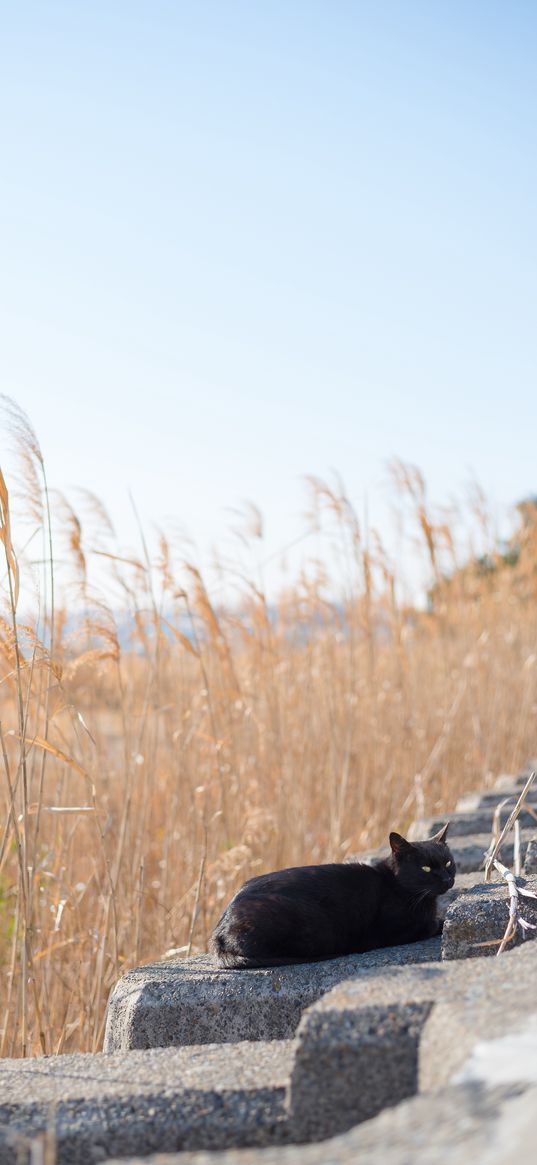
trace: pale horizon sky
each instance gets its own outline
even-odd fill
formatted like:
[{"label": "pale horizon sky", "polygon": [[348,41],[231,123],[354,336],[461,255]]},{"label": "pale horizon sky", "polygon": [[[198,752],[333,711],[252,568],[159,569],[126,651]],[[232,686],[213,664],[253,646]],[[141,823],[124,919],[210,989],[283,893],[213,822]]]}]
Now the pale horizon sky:
[{"label": "pale horizon sky", "polygon": [[180,526],[203,548],[222,541],[234,507],[251,498],[265,515],[268,555],[301,534],[306,497],[302,475],[340,473],[357,510],[382,526],[388,511],[385,464],[395,455],[421,466],[434,499],[446,503],[474,474],[499,515],[520,498],[536,492],[536,112],[537,8],[528,2],[367,2],[282,0],[33,2],[0,5],[1,185],[0,344],[2,389],[27,411],[41,443],[53,487],[87,487],[102,497],[126,542],[134,538],[128,491],[132,490],[144,521]]}]

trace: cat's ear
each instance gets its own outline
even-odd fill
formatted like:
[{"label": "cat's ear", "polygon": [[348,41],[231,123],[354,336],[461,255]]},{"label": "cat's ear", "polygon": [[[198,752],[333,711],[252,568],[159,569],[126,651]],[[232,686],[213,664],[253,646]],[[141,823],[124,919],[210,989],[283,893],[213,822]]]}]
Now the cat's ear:
[{"label": "cat's ear", "polygon": [[396,832],[391,832],[389,836],[389,841],[392,852],[394,855],[399,857],[413,848],[409,842],[402,836]]},{"label": "cat's ear", "polygon": [[446,838],[450,822],[448,821],[444,827],[436,834],[429,840],[439,843],[444,843]]}]

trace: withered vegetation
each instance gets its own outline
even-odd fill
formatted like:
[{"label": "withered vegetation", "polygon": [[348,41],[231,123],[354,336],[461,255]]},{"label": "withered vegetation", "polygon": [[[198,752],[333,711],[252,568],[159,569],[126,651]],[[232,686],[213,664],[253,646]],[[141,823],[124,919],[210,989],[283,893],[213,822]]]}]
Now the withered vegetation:
[{"label": "withered vegetation", "polygon": [[[140,530],[140,556],[124,554],[101,502],[92,494],[79,495],[80,509],[49,491],[40,447],[28,421],[13,402],[4,402],[21,458],[21,480],[0,483],[1,586],[0,973],[0,1053],[11,1056],[100,1049],[109,988],[125,970],[141,961],[205,950],[209,931],[227,899],[247,876],[284,865],[342,859],[385,838],[388,828],[404,828],[416,814],[444,810],[467,788],[484,785],[499,770],[516,769],[534,752],[537,702],[537,509],[531,501],[518,508],[510,542],[499,544],[479,493],[464,513],[436,518],[418,470],[401,464],[393,467],[395,491],[417,533],[430,579],[427,607],[402,603],[400,578],[376,534],[363,530],[343,489],[310,479],[314,523],[329,529],[338,588],[318,561],[310,561],[287,593],[269,604],[259,573],[227,564],[222,573],[237,589],[237,602],[217,603],[203,573],[162,534],[154,554]],[[76,582],[77,602],[58,601],[54,553]],[[98,560],[110,579],[108,602],[88,582],[89,564]],[[10,488],[23,490],[26,522],[13,530]],[[38,614],[23,616],[26,577],[38,581]],[[243,543],[262,543],[262,518],[252,507]],[[464,524],[480,548],[458,561]]]}]

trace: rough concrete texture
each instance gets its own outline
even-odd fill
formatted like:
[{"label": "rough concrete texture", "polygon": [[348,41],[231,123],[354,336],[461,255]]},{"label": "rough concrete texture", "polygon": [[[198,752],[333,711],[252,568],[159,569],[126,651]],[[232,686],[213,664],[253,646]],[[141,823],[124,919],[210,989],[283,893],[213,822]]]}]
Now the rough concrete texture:
[{"label": "rough concrete texture", "polygon": [[[473,1159],[481,1165],[534,1165],[537,1130],[537,1013],[528,1015],[524,1031],[479,1043],[457,1077],[441,1092],[408,1100],[340,1136],[316,1144],[212,1153],[201,1152],[153,1157],[145,1165],[228,1165],[380,1165],[465,1165]],[[141,1165],[141,1158],[124,1161],[122,1165]]]},{"label": "rough concrete texture", "polygon": [[[413,822],[407,832],[407,838],[413,842],[435,835],[449,819],[448,843],[453,846],[454,839],[484,834],[491,836],[493,827],[494,807],[489,807],[473,812],[455,812],[441,816],[432,816],[420,818]],[[536,830],[537,826],[537,818],[528,812],[522,811],[519,818],[521,827]],[[510,802],[500,813],[500,825],[503,829],[513,806]]]},{"label": "rough concrete texture", "polygon": [[[0,1067],[0,1165],[27,1165],[30,1142],[40,1135],[53,1126],[59,1163],[99,1162],[107,1155],[204,1146],[257,1145],[328,1134],[356,1123],[415,1091],[419,1078],[423,1088],[446,1084],[452,1070],[460,1068],[477,1040],[487,1034],[504,1035],[506,1013],[513,1031],[525,1024],[527,1010],[535,996],[537,964],[537,947],[533,944],[486,965],[480,978],[471,972],[477,968],[460,962],[369,970],[336,988],[308,1010],[301,1023],[296,1044],[279,1042],[162,1049],[109,1056],[70,1056],[30,1061],[5,1061]],[[511,1001],[512,980],[534,986]],[[449,1057],[455,1041],[459,1055]],[[505,973],[507,959],[513,975]]]},{"label": "rough concrete texture", "polygon": [[300,1142],[324,1139],[345,1130],[412,1095],[417,1091],[419,1037],[431,1006],[430,1001],[345,1008],[339,1006],[336,998],[335,1007],[312,1008],[299,1027],[296,1053],[289,1090],[289,1108],[292,1140]]},{"label": "rough concrete texture", "polygon": [[69,1055],[31,1060],[0,1060],[0,1165],[24,1165],[37,1160],[35,1142],[49,1130],[48,1137],[55,1142],[58,1165],[88,1165],[110,1156],[184,1148],[221,1147],[228,1145],[259,1145],[283,1138],[285,1131],[284,1097],[294,1051],[290,1042],[206,1046],[202,1048],[162,1049],[118,1055]]},{"label": "rough concrete texture", "polygon": [[[537,1133],[537,1015],[528,1014],[522,1031],[478,1043],[458,1074],[442,1092],[415,1097],[398,1105],[344,1134],[316,1144],[212,1153],[200,1152],[152,1157],[145,1165],[311,1165],[412,1165],[466,1165],[472,1159],[482,1165],[534,1165]],[[142,1158],[125,1160],[121,1165],[142,1165]]]},{"label": "rough concrete texture", "polygon": [[[510,902],[506,884],[502,879],[502,884],[487,884],[482,882],[458,895],[449,906],[446,913],[442,937],[442,959],[466,959],[487,956],[495,956],[508,923]],[[524,898],[519,899],[521,916],[531,924],[537,924],[537,900]],[[509,948],[532,939],[537,935],[537,930],[531,929],[523,933],[519,928]],[[519,879],[520,886],[537,894],[537,878]]]},{"label": "rough concrete texture", "polygon": [[231,1150],[215,1153],[200,1152],[163,1155],[110,1162],[106,1165],[467,1165],[471,1161],[487,1165],[534,1165],[537,1136],[537,1089],[521,1086],[487,1089],[474,1085],[459,1085],[433,1097],[418,1097],[404,1102],[344,1134],[320,1143],[253,1150]]},{"label": "rough concrete texture", "polygon": [[[490,809],[493,811],[508,795],[507,791],[502,793],[491,791],[486,792],[478,791],[467,793],[456,802],[456,812],[468,812],[472,813],[479,810]],[[530,790],[524,803],[525,804],[537,810],[537,780],[534,785]],[[513,797],[518,797],[522,789],[522,787],[512,790]],[[513,799],[510,804],[509,808],[512,809],[517,802]]]},{"label": "rough concrete texture", "polygon": [[[337,1038],[337,1027],[353,1023],[353,1013],[360,1010],[401,1008],[428,1005],[429,1011],[424,1023],[419,1046],[418,1069],[420,1089],[428,1090],[446,1086],[453,1072],[459,1070],[478,1039],[503,1035],[508,1022],[510,1030],[517,1031],[524,1025],[528,1011],[537,1010],[537,944],[529,943],[503,955],[500,959],[444,962],[411,967],[389,968],[382,974],[367,974],[337,986],[305,1013],[297,1033],[298,1043],[307,1039],[310,1026],[314,1032],[325,1015]],[[366,1045],[356,1041],[353,1047],[357,1062],[356,1072],[367,1073]],[[312,1097],[321,1084],[313,1079],[313,1059],[308,1064]],[[293,1070],[293,1086],[297,1086],[298,1053]]]},{"label": "rough concrete texture", "polygon": [[287,1039],[294,1035],[304,1009],[342,980],[371,969],[382,969],[386,966],[437,960],[441,957],[440,939],[372,951],[339,959],[293,966],[232,971],[220,969],[209,955],[176,962],[153,964],[130,971],[114,988],[109,1001],[104,1048],[105,1052],[116,1052],[130,1049],[246,1040]]},{"label": "rough concrete texture", "polygon": [[[444,919],[452,903],[457,900],[460,895],[465,893],[467,889],[483,884],[484,874],[482,870],[467,873],[457,874],[454,885],[443,895],[437,901],[437,913],[439,918]],[[494,870],[492,876],[491,885],[496,885],[500,883],[505,886],[505,883],[499,874]]]}]

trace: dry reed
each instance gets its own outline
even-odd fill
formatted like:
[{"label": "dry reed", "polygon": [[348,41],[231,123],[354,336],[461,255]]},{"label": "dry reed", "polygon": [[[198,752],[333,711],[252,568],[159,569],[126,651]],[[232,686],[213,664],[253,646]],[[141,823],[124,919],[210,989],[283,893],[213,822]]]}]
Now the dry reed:
[{"label": "dry reed", "polygon": [[[61,497],[50,504],[41,450],[24,415],[9,401],[9,419],[23,457],[28,523],[14,538],[9,490],[0,478],[0,532],[4,561],[0,647],[3,663],[0,737],[3,771],[0,787],[0,1054],[16,1056],[100,1048],[108,991],[118,976],[139,960],[205,950],[208,933],[228,897],[246,877],[269,868],[310,861],[338,860],[385,839],[389,827],[405,828],[416,813],[442,811],[470,786],[483,786],[498,769],[517,769],[535,749],[536,665],[537,510],[531,503],[519,508],[510,546],[499,548],[478,505],[487,556],[458,564],[452,525],[435,517],[419,472],[398,464],[395,482],[420,537],[431,584],[428,611],[400,604],[401,582],[374,532],[363,534],[343,489],[310,481],[316,523],[330,527],[340,586],[336,599],[319,563],[311,563],[290,591],[271,607],[259,582],[241,576],[239,604],[219,608],[194,563],[175,565],[173,549],[163,534],[154,556],[141,536],[141,557],[122,554],[106,513],[92,494],[83,497],[85,520]],[[24,623],[18,591],[37,529],[42,536],[40,611]],[[69,560],[77,591],[77,619],[54,599],[53,530],[55,547]],[[106,567],[117,603],[105,604],[88,584],[88,563],[97,556]],[[259,515],[253,511],[252,539],[263,536]]]}]

